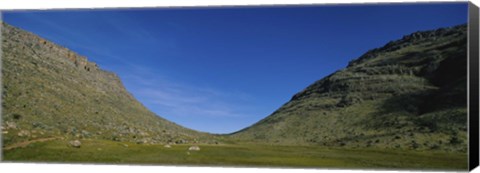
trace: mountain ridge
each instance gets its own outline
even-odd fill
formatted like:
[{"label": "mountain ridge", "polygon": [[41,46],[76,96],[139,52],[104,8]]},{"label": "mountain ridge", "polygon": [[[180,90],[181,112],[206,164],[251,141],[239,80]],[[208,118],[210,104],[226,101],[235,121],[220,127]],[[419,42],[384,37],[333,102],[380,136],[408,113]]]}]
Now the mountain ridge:
[{"label": "mountain ridge", "polygon": [[[291,100],[286,103],[267,117],[250,126],[230,134],[239,140],[284,144],[303,144],[354,147],[406,148],[423,149],[436,149],[466,151],[466,83],[466,30],[467,26],[464,24],[451,27],[425,31],[420,31],[404,36],[398,40],[392,41],[379,48],[370,50],[356,59],[351,60],[346,67],[314,82],[309,86],[292,96]],[[448,125],[448,119],[456,123]]]},{"label": "mountain ridge", "polygon": [[389,148],[403,148],[427,150],[466,151],[466,68],[466,25],[412,33],[378,48],[368,51],[360,57],[349,62],[346,67],[316,81],[301,91],[293,95],[291,99],[270,115],[248,127],[229,134],[217,135],[200,132],[180,126],[153,113],[139,102],[126,90],[118,76],[114,73],[103,70],[83,56],[33,34],[3,23],[2,28],[2,75],[3,86],[2,91],[2,132],[5,144],[16,143],[31,139],[62,136],[69,139],[102,139],[133,142],[144,144],[171,143],[215,143],[219,140],[227,139],[247,143],[265,143],[283,145],[316,145],[358,148],[366,147]]},{"label": "mountain ridge", "polygon": [[103,70],[96,63],[88,61],[86,57],[78,54],[62,46],[56,44],[27,31],[2,23],[1,31],[2,35],[2,79],[3,83],[2,94],[3,121],[2,128],[5,145],[34,138],[57,136],[66,136],[66,138],[94,138],[142,143],[168,143],[203,142],[210,141],[211,136],[207,133],[194,131],[167,120],[149,111],[144,105],[137,101],[131,93],[126,90],[119,77],[114,73]]}]

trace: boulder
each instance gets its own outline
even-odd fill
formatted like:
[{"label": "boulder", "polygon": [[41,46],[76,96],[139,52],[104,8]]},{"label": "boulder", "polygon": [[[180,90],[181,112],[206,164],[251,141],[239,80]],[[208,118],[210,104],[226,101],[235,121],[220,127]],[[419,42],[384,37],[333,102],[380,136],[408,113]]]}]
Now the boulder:
[{"label": "boulder", "polygon": [[5,122],[7,130],[8,129],[16,129],[17,127],[16,123],[15,122],[11,122],[7,121],[8,122]]},{"label": "boulder", "polygon": [[27,130],[22,130],[16,134],[20,137],[25,137],[30,136],[30,132]]},{"label": "boulder", "polygon": [[75,148],[80,148],[81,144],[82,143],[78,140],[73,140],[75,141],[71,141],[69,142],[70,146],[74,147]]},{"label": "boulder", "polygon": [[164,145],[165,148],[170,148],[172,147],[168,144]]},{"label": "boulder", "polygon": [[46,129],[44,128],[48,127],[44,124],[40,122],[33,122],[32,125],[34,128]]},{"label": "boulder", "polygon": [[150,141],[149,140],[145,138],[143,139],[136,140],[136,143],[139,144],[146,144]]},{"label": "boulder", "polygon": [[188,150],[191,151],[199,151],[200,149],[200,147],[198,146],[191,146],[191,148],[190,146]]},{"label": "boulder", "polygon": [[182,144],[187,143],[187,141],[183,139],[181,139],[174,142],[177,144]]},{"label": "boulder", "polygon": [[149,134],[145,132],[141,131],[140,131],[139,135],[144,137],[145,136],[149,136]]},{"label": "boulder", "polygon": [[90,132],[86,131],[87,130],[82,130],[81,133],[83,137],[91,137],[91,136]]}]

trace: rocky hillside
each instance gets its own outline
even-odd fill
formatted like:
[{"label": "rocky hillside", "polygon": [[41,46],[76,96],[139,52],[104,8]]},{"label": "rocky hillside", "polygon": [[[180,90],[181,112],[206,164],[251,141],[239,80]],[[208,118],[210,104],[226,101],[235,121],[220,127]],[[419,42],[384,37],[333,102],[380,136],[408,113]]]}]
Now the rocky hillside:
[{"label": "rocky hillside", "polygon": [[210,142],[210,135],[187,129],[161,118],[148,110],[129,93],[125,89],[118,77],[113,73],[102,70],[94,63],[88,61],[86,57],[77,54],[61,46],[55,44],[33,34],[3,23],[1,27],[2,40],[1,45],[3,53],[1,57],[2,61],[2,134],[4,147],[14,143],[48,137],[105,139],[119,141],[128,141],[140,143],[161,143],[174,142],[181,143],[198,141],[199,142]]},{"label": "rocky hillside", "polygon": [[238,140],[282,144],[297,144],[351,147],[402,148],[422,150],[442,150],[466,152],[467,146],[466,72],[467,64],[467,29],[466,24],[454,27],[414,33],[406,36],[399,40],[390,42],[383,47],[371,50],[357,59],[350,62],[347,67],[315,82],[302,91],[294,95],[292,99],[269,116],[255,124],[231,135]]}]

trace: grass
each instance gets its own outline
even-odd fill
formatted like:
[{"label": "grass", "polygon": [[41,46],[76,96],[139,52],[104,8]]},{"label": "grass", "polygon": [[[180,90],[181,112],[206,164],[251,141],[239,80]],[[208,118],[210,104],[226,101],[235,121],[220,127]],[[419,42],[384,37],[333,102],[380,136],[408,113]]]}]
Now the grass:
[{"label": "grass", "polygon": [[33,143],[26,147],[3,151],[5,161],[24,162],[52,162],[75,163],[96,163],[129,164],[181,165],[226,166],[245,166],[268,167],[296,167],[347,168],[413,169],[436,170],[467,170],[467,155],[455,153],[399,150],[359,149],[349,149],[307,146],[290,146],[239,144],[209,145],[200,145],[201,151],[188,151],[189,145],[172,145],[171,148],[166,148],[162,145],[144,145],[131,143],[100,140],[83,140],[81,148],[73,148],[68,146],[66,140],[56,140],[45,142]]}]

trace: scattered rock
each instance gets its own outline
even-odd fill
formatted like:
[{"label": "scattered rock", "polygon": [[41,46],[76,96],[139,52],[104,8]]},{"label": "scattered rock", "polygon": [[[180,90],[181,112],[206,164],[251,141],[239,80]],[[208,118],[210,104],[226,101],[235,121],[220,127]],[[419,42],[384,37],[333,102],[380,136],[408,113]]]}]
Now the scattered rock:
[{"label": "scattered rock", "polygon": [[199,151],[200,149],[200,147],[198,146],[191,146],[191,148],[190,146],[188,150],[193,151]]},{"label": "scattered rock", "polygon": [[142,136],[149,136],[149,134],[145,132],[140,132],[139,135]]},{"label": "scattered rock", "polygon": [[115,136],[113,136],[112,139],[114,141],[121,141],[121,139],[119,137]]},{"label": "scattered rock", "polygon": [[140,139],[142,140],[137,140],[136,143],[139,144],[147,144],[149,142],[148,139]]},{"label": "scattered rock", "polygon": [[82,130],[81,133],[83,137],[90,137],[91,136],[89,132],[85,130]]},{"label": "scattered rock", "polygon": [[34,128],[46,129],[44,128],[48,127],[44,124],[40,122],[33,122],[32,125]]},{"label": "scattered rock", "polygon": [[164,145],[165,148],[170,148],[172,147],[168,144]]},{"label": "scattered rock", "polygon": [[27,130],[22,130],[16,134],[20,137],[25,137],[30,136],[30,132]]},{"label": "scattered rock", "polygon": [[73,140],[75,141],[71,141],[69,142],[70,146],[77,148],[80,148],[81,144],[82,143],[78,140]]},{"label": "scattered rock", "polygon": [[8,134],[8,131],[2,131],[2,134]]},{"label": "scattered rock", "polygon": [[124,147],[128,148],[129,146],[127,144],[123,144]]},{"label": "scattered rock", "polygon": [[8,122],[5,122],[7,130],[8,129],[16,129],[17,127],[16,123],[15,122],[11,122],[7,121]]},{"label": "scattered rock", "polygon": [[187,143],[187,141],[183,139],[181,139],[174,142],[177,144],[182,144]]}]

